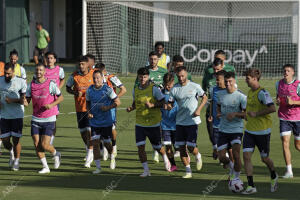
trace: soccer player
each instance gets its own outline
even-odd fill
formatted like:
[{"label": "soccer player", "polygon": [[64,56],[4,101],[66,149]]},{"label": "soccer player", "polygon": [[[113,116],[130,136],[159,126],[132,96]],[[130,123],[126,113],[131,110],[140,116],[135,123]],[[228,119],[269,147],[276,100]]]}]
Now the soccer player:
[{"label": "soccer player", "polygon": [[168,157],[171,164],[171,170],[169,171],[173,171],[177,170],[177,169],[172,148],[172,145],[175,145],[176,129],[176,115],[178,111],[178,105],[176,101],[174,102],[172,110],[168,110],[166,105],[167,105],[170,95],[170,90],[173,88],[174,84],[174,73],[168,73],[166,74],[165,74],[163,79],[164,81],[164,88],[162,91],[165,97],[165,101],[164,108],[161,108],[162,116],[161,127],[162,133],[163,143],[165,146],[166,152]]},{"label": "soccer player", "polygon": [[253,166],[251,162],[251,157],[254,151],[256,145],[260,152],[261,160],[265,163],[269,170],[271,175],[271,192],[275,192],[277,189],[277,185],[278,175],[276,174],[273,162],[269,157],[270,145],[271,128],[272,124],[270,113],[276,112],[275,106],[272,99],[270,93],[260,86],[259,81],[261,76],[261,72],[258,69],[252,68],[247,70],[244,74],[246,77],[246,83],[250,89],[247,97],[246,116],[247,124],[246,122],[245,132],[243,140],[243,154],[244,166],[248,181],[248,186],[242,194],[250,194],[258,192],[253,181]]},{"label": "soccer player", "polygon": [[28,104],[32,99],[33,112],[31,124],[31,134],[34,144],[38,158],[41,160],[43,167],[38,173],[42,174],[51,173],[45,156],[45,151],[51,153],[54,159],[54,169],[58,169],[60,165],[61,159],[61,152],[56,151],[55,147],[50,144],[51,137],[55,130],[56,123],[55,123],[58,112],[55,106],[63,101],[63,97],[60,90],[54,81],[50,80],[45,77],[46,70],[43,64],[36,65],[35,76],[36,78],[32,80],[27,89],[26,97]]},{"label": "soccer player", "polygon": [[[201,170],[202,166],[202,160],[201,155],[198,150],[197,145],[198,126],[201,122],[200,113],[207,101],[207,97],[199,84],[192,82],[187,79],[187,71],[186,67],[182,66],[177,69],[177,75],[179,82],[171,89],[169,102],[168,109],[172,108],[175,101],[177,102],[179,107],[176,117],[176,134],[175,145],[179,146],[181,159],[186,168],[186,173],[183,178],[192,178],[192,171],[190,165],[190,161],[188,157],[187,149],[195,156],[197,165],[197,170]],[[198,98],[202,96],[202,101],[198,107]]]},{"label": "soccer player", "polygon": [[[217,144],[218,156],[221,163],[223,163],[224,168],[230,168],[230,179],[239,178],[240,173],[242,165],[240,157],[240,150],[243,133],[243,122],[244,112],[246,108],[247,98],[244,94],[237,90],[236,86],[235,73],[233,72],[227,72],[225,75],[225,82],[226,90],[219,91],[217,94],[217,117],[220,118],[219,133]],[[226,152],[229,145],[229,143],[232,147],[232,151],[234,160],[234,164],[226,155]]]},{"label": "soccer player", "polygon": [[168,70],[170,61],[170,57],[165,53],[164,52],[164,43],[162,42],[156,42],[155,45],[155,51],[157,52],[159,60],[158,65],[159,66],[163,68]]},{"label": "soccer player", "polygon": [[280,81],[276,83],[277,99],[277,103],[279,106],[278,112],[278,116],[280,120],[280,133],[282,144],[283,150],[283,154],[285,161],[287,170],[283,178],[293,178],[293,173],[292,168],[290,146],[289,148],[291,135],[293,131],[294,137],[294,144],[296,149],[300,152],[300,91],[300,81],[294,79],[295,69],[293,65],[287,64],[283,66],[283,72],[284,78],[280,80]]},{"label": "soccer player", "polygon": [[[46,55],[45,54],[47,64],[46,69],[45,77],[48,79],[52,80],[56,83],[60,90],[61,90],[65,83],[65,76],[63,68],[58,66],[58,65],[55,66],[57,58],[57,55],[53,52],[47,52]],[[52,145],[53,144],[56,133],[56,129],[51,137],[51,139],[50,144]],[[59,103],[56,107],[57,108],[59,112]]]},{"label": "soccer player", "polygon": [[[48,50],[48,44],[50,41],[49,33],[42,27],[42,23],[38,22],[36,24],[36,34],[37,44],[34,50],[34,54],[33,56],[35,64],[38,64],[39,61],[38,58],[40,55],[45,55]],[[41,62],[43,62],[42,60]]]},{"label": "soccer player", "polygon": [[[103,63],[99,63],[94,67],[97,69],[104,75],[104,82],[108,84],[107,85],[113,89],[116,94],[116,88],[119,88],[119,93],[117,94],[118,98],[121,98],[126,92],[127,91],[126,88],[118,78],[117,76],[113,74],[109,74],[106,69],[104,64]],[[116,141],[117,137],[116,124],[116,118],[115,121],[112,128],[112,142],[113,152],[116,158],[117,154],[117,148]],[[115,116],[116,117],[116,113]],[[116,109],[115,110],[116,112]]]},{"label": "soccer player", "polygon": [[127,112],[130,112],[136,109],[136,124],[135,128],[136,144],[138,148],[138,155],[144,169],[144,172],[139,176],[144,177],[151,176],[148,165],[146,151],[145,152],[146,136],[150,141],[153,148],[158,151],[162,155],[165,165],[166,170],[170,171],[171,166],[168,158],[164,149],[161,144],[161,136],[160,129],[161,113],[160,109],[164,103],[164,96],[159,88],[149,81],[149,75],[150,73],[148,68],[142,67],[137,72],[139,82],[138,86],[135,87],[133,91],[133,101],[132,106],[127,108]]},{"label": "soccer player", "polygon": [[90,69],[90,70],[95,68],[95,56],[91,54],[87,53],[89,54],[86,54],[86,56],[88,59],[88,65]]},{"label": "soccer player", "polygon": [[[183,57],[179,55],[175,55],[174,57],[173,55],[172,62],[172,69],[170,66],[169,70],[174,73],[175,73],[174,78],[174,84],[177,84],[178,83],[178,79],[176,75],[176,69],[181,66],[184,66],[184,61]],[[192,77],[190,73],[188,71],[188,77],[187,75],[188,80],[192,81]]]},{"label": "soccer player", "polygon": [[10,57],[10,63],[13,64],[15,69],[14,68],[15,74],[15,75],[22,78],[26,80],[26,72],[24,68],[17,63],[18,61],[18,51],[17,53],[16,49],[13,49],[10,53],[9,59]]},{"label": "soccer player", "polygon": [[[19,170],[19,163],[21,150],[21,146],[20,139],[22,136],[23,121],[24,113],[24,102],[26,102],[25,97],[27,85],[24,79],[15,76],[14,71],[14,66],[10,63],[6,63],[4,69],[4,76],[0,76],[0,89],[1,101],[0,105],[1,117],[1,132],[0,137],[2,141],[5,148],[10,151],[10,155],[9,166],[15,171]],[[11,143],[10,139],[12,139],[12,143]]]},{"label": "soccer player", "polygon": [[115,93],[112,88],[105,84],[103,84],[103,74],[99,70],[93,71],[93,76],[94,84],[90,86],[86,92],[86,102],[89,119],[90,117],[91,133],[91,138],[94,149],[94,159],[96,166],[96,170],[92,173],[97,174],[101,172],[100,159],[100,146],[99,148],[100,140],[100,136],[104,140],[104,144],[108,151],[111,157],[110,168],[115,170],[116,164],[115,157],[112,151],[111,139],[112,137],[112,128],[115,118],[115,113],[114,109],[119,106],[121,102],[118,97]]},{"label": "soccer player", "polygon": [[66,89],[68,93],[74,95],[75,104],[77,120],[78,128],[80,132],[83,141],[86,147],[85,167],[89,168],[93,160],[93,146],[91,142],[91,129],[88,116],[86,105],[86,92],[89,87],[93,84],[93,74],[94,70],[89,68],[88,62],[88,58],[85,56],[80,56],[79,61],[79,70],[74,72],[69,78],[66,85]]}]

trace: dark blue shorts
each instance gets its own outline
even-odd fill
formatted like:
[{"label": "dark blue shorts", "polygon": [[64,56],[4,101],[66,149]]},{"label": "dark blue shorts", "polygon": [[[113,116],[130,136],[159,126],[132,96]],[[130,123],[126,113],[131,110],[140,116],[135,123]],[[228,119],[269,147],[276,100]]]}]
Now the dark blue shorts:
[{"label": "dark blue shorts", "polygon": [[161,142],[161,133],[160,128],[159,126],[155,127],[147,127],[135,126],[136,146],[137,145],[138,146],[145,145],[146,143],[146,138],[147,136],[154,149],[159,149],[162,147]]},{"label": "dark blue shorts", "polygon": [[175,144],[176,130],[162,130],[162,136],[163,144],[166,145],[170,145]]},{"label": "dark blue shorts", "polygon": [[10,119],[6,119],[2,118],[1,121],[1,131],[0,138],[4,138],[12,136],[15,137],[22,137],[23,119],[23,118]]},{"label": "dark blue shorts", "polygon": [[80,129],[83,131],[84,131],[83,129],[91,128],[90,127],[89,119],[88,117],[88,113],[86,112],[76,112],[78,127]]},{"label": "dark blue shorts", "polygon": [[178,146],[183,146],[185,145],[195,147],[197,146],[197,141],[198,129],[198,125],[189,125],[185,126],[181,125],[176,125],[176,134],[175,145]]},{"label": "dark blue shorts", "polygon": [[290,121],[288,121],[280,120],[280,136],[283,137],[281,136],[291,135],[292,131],[293,132],[295,140],[300,140],[300,121],[294,121],[296,122]]},{"label": "dark blue shorts", "polygon": [[41,122],[31,121],[31,136],[39,134],[37,135],[43,135],[52,136],[55,130],[56,126],[56,122]]},{"label": "dark blue shorts", "polygon": [[233,146],[235,144],[241,144],[242,139],[243,135],[243,133],[227,133],[219,132],[217,147],[217,150],[220,151],[224,149],[227,149],[231,146],[229,145]]},{"label": "dark blue shorts", "polygon": [[260,152],[261,157],[267,157],[269,156],[270,146],[270,135],[272,134],[262,135],[257,135],[249,133],[245,131],[244,137],[243,140],[243,152],[254,152],[255,146],[257,146]]},{"label": "dark blue shorts", "polygon": [[101,136],[101,138],[105,143],[109,143],[111,142],[112,134],[112,126],[107,126],[109,127],[91,127],[91,140],[101,139],[100,138]]}]

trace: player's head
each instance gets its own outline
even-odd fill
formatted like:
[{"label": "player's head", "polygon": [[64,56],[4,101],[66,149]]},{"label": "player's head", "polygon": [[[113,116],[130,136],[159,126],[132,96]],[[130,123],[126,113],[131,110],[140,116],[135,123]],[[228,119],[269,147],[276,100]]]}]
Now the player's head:
[{"label": "player's head", "polygon": [[80,56],[79,59],[79,68],[80,72],[84,73],[84,72],[88,71],[88,67],[89,67],[88,63],[88,59],[87,56]]},{"label": "player's head", "polygon": [[95,65],[95,69],[100,70],[105,77],[107,74],[106,68],[104,63],[98,63]]},{"label": "player's head", "polygon": [[185,66],[181,66],[177,68],[176,73],[178,80],[181,85],[186,83],[187,81],[187,70]]},{"label": "player's head", "polygon": [[159,57],[161,56],[164,51],[164,43],[159,41],[160,42],[156,42],[155,45],[155,51],[158,53]]},{"label": "player's head", "polygon": [[44,64],[40,63],[39,62],[36,66],[35,70],[35,74],[37,79],[44,77],[45,73],[45,68]]},{"label": "player's head", "polygon": [[138,80],[141,85],[146,85],[148,83],[149,79],[149,75],[150,73],[148,68],[142,67],[143,68],[139,68],[137,72]]},{"label": "player's head", "polygon": [[232,92],[236,90],[236,86],[235,73],[233,72],[226,72],[225,75],[224,80],[225,78],[225,84],[227,91]]},{"label": "player's head", "polygon": [[169,73],[171,72],[167,73],[166,73],[163,78],[163,80],[164,88],[168,91],[169,91],[173,88],[174,84],[174,73]]},{"label": "player's head", "polygon": [[45,54],[46,60],[47,65],[50,66],[54,66],[56,62],[57,58],[57,56],[54,52],[50,51]]},{"label": "player's head", "polygon": [[42,29],[42,23],[40,22],[36,22],[36,28],[38,31]]},{"label": "player's head", "polygon": [[153,51],[149,53],[149,60],[150,66],[156,67],[158,63],[159,59],[159,56],[157,52],[155,51]]},{"label": "player's head", "polygon": [[16,64],[18,60],[18,53],[16,49],[12,49],[14,50],[10,51],[10,57],[9,55],[10,61],[12,64]]},{"label": "player's head", "polygon": [[219,71],[215,74],[216,78],[216,83],[219,88],[225,88],[225,77],[226,71],[222,70],[220,71]]},{"label": "player's head", "polygon": [[295,72],[295,67],[293,65],[289,64],[285,64],[283,67],[283,74],[285,79],[288,80],[293,79]]},{"label": "player's head", "polygon": [[217,50],[215,53],[215,58],[218,58],[224,61],[226,60],[226,55],[225,51],[221,50]]},{"label": "player's head", "polygon": [[249,68],[251,69],[247,69],[244,73],[245,78],[246,76],[245,80],[249,88],[250,87],[251,87],[257,84],[259,81],[261,77],[261,71],[259,69],[253,68]]},{"label": "player's head", "polygon": [[4,72],[5,80],[7,83],[11,81],[11,80],[14,76],[14,65],[11,63],[6,63],[4,68]]},{"label": "player's head", "polygon": [[96,88],[100,88],[103,84],[103,75],[99,70],[96,70],[93,72],[93,76],[94,84]]},{"label": "player's head", "polygon": [[89,53],[85,55],[88,59],[88,63],[90,68],[92,68],[95,64],[95,56]]},{"label": "player's head", "polygon": [[183,57],[179,55],[175,55],[175,57],[174,55],[172,60],[173,70],[176,72],[177,67],[184,66],[184,61]]},{"label": "player's head", "polygon": [[223,60],[219,58],[215,58],[212,65],[214,72],[214,73],[218,73],[216,72],[223,70],[224,66],[224,61]]}]

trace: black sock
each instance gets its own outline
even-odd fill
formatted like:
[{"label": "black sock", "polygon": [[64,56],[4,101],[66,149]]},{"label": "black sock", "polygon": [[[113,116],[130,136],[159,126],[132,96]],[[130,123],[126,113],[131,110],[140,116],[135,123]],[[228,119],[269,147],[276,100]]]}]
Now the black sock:
[{"label": "black sock", "polygon": [[247,176],[248,184],[250,186],[254,187],[253,176]]},{"label": "black sock", "polygon": [[271,179],[275,179],[276,177],[276,172],[271,170]]},{"label": "black sock", "polygon": [[100,144],[100,150],[103,150],[103,145],[101,141]]},{"label": "black sock", "polygon": [[112,146],[115,146],[116,144],[116,140],[113,140],[112,138]]},{"label": "black sock", "polygon": [[175,157],[171,157],[170,159],[169,157],[169,160],[172,166],[176,166],[176,164],[174,158]]}]

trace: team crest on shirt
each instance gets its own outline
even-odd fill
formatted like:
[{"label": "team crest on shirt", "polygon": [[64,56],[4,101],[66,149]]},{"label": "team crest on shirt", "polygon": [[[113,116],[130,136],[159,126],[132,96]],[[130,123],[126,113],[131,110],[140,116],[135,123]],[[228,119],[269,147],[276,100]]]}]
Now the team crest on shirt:
[{"label": "team crest on shirt", "polygon": [[161,79],[161,75],[158,75],[158,79]]}]

